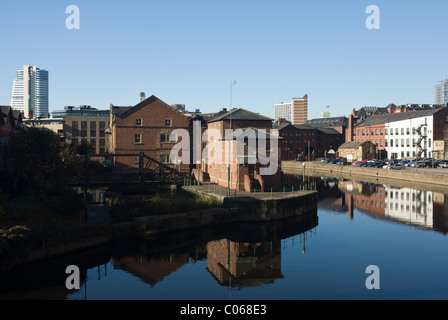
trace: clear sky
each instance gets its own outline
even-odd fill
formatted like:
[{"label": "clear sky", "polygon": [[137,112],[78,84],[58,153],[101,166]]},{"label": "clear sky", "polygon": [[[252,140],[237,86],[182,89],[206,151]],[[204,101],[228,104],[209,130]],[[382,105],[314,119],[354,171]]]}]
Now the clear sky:
[{"label": "clear sky", "polygon": [[[13,79],[25,63],[50,71],[50,111],[61,109],[66,105],[85,105],[105,109],[111,105],[135,105],[142,90],[148,96],[155,95],[168,104],[183,103],[190,110],[199,109],[203,112],[213,112],[230,105],[230,81],[236,80],[232,95],[233,107],[241,107],[273,118],[274,104],[309,94],[309,119],[320,117],[328,105],[332,116],[348,115],[354,107],[412,103],[434,103],[434,85],[447,77],[448,28],[447,24],[448,0],[343,0],[339,1],[327,0],[145,0],[111,1],[95,0],[16,0],[0,2],[0,104],[9,105]],[[80,30],[66,29],[66,8],[74,4],[80,9]],[[376,5],[380,10],[380,30],[366,29],[366,7]]]}]

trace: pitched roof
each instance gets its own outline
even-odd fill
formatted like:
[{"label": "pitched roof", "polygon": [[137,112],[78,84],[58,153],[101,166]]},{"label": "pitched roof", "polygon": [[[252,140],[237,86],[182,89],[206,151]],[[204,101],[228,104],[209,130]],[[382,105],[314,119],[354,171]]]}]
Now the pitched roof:
[{"label": "pitched roof", "polygon": [[300,130],[315,130],[316,128],[316,127],[306,124],[300,124],[296,125],[292,125],[296,128]]},{"label": "pitched roof", "polygon": [[271,137],[275,137],[278,139],[284,139],[276,134],[272,134],[263,129],[256,128],[252,127],[248,127],[244,128],[240,128],[233,130],[235,131],[226,135],[219,140],[224,141],[229,141],[240,138],[246,136],[247,132],[254,132],[256,137],[257,139],[261,131],[262,134],[263,133],[265,138],[267,139]]},{"label": "pitched roof", "polygon": [[2,117],[3,121],[2,125],[3,124],[5,124],[8,118],[11,111],[12,110],[10,106],[0,106],[0,116]]},{"label": "pitched roof", "polygon": [[309,125],[315,127],[329,127],[344,126],[348,126],[348,118],[344,116],[339,116],[341,117],[320,118],[309,120],[304,124]]},{"label": "pitched roof", "polygon": [[317,128],[318,134],[320,133],[332,135],[341,135],[341,133],[335,129],[333,128]]},{"label": "pitched roof", "polygon": [[274,124],[273,127],[275,129],[279,130],[279,131],[291,125],[293,125],[289,122],[283,122],[279,124]]},{"label": "pitched roof", "polygon": [[387,114],[374,115],[355,125],[355,128],[376,125],[383,124],[391,122],[416,118],[428,116],[431,116],[438,112],[442,110],[442,108],[436,108],[432,109],[408,112],[403,112]]},{"label": "pitched roof", "polygon": [[369,141],[349,141],[344,143],[337,149],[353,149],[358,148],[366,143],[372,143]]},{"label": "pitched roof", "polygon": [[150,105],[155,102],[160,102],[168,108],[174,112],[180,114],[185,117],[185,115],[181,112],[173,108],[160,99],[153,95],[134,106],[113,106],[112,111],[113,109],[113,114],[119,117],[126,117],[146,106]]},{"label": "pitched roof", "polygon": [[218,121],[227,120],[245,120],[266,121],[273,121],[273,119],[261,115],[241,108],[237,108],[232,110],[213,118],[208,121],[209,123]]}]

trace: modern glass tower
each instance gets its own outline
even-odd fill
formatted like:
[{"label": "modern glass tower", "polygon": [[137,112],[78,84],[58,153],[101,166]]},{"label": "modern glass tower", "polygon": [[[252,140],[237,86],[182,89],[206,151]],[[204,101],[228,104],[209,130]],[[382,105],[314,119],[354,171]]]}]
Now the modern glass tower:
[{"label": "modern glass tower", "polygon": [[435,98],[435,104],[438,104],[443,105],[448,103],[448,80],[445,80],[435,86],[434,92]]},{"label": "modern glass tower", "polygon": [[13,85],[11,101],[11,108],[22,111],[26,119],[47,117],[49,112],[49,80],[48,71],[40,69],[34,66],[24,65],[23,70],[17,70],[17,79],[14,80]]}]

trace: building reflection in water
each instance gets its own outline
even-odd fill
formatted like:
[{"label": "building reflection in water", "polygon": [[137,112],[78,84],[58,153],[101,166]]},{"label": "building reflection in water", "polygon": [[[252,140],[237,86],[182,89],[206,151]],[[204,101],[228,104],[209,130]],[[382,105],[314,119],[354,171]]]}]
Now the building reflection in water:
[{"label": "building reflection in water", "polygon": [[[220,285],[236,288],[259,286],[272,283],[278,279],[284,278],[281,271],[281,257],[282,249],[287,243],[297,247],[297,254],[306,254],[306,241],[312,233],[316,234],[316,228],[318,223],[317,212],[313,212],[310,216],[302,219],[295,219],[278,222],[249,224],[237,227],[226,237],[193,246],[187,246],[181,251],[176,243],[167,244],[167,248],[163,254],[147,252],[143,254],[114,257],[111,261],[114,269],[120,269],[138,277],[146,283],[153,286],[160,282],[170,274],[175,272],[185,264],[193,263],[197,260],[207,260],[207,269]],[[175,246],[175,250],[169,249]]]},{"label": "building reflection in water", "polygon": [[347,180],[325,179],[322,183],[327,190],[320,195],[319,208],[325,208],[340,212],[348,212],[348,219],[354,219],[354,209],[376,218],[380,218],[410,225],[416,227],[431,229],[446,234],[448,230],[448,206],[445,205],[448,200],[447,195],[440,192],[410,189],[362,182],[351,180]]},{"label": "building reflection in water", "polygon": [[266,284],[272,283],[277,279],[283,278],[281,271],[281,240],[274,240],[261,243],[245,243],[233,242],[227,239],[214,241],[207,243],[207,269],[217,280],[221,285],[244,287],[260,286]]}]

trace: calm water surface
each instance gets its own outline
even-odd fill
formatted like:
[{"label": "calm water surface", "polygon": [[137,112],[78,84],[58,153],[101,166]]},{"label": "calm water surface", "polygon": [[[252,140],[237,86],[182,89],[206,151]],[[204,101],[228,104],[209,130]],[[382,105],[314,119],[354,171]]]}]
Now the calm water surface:
[{"label": "calm water surface", "polygon": [[[447,232],[448,210],[445,203],[448,199],[444,192],[423,191],[350,181],[338,181],[331,179],[318,179],[319,193],[318,211],[305,219],[273,224],[238,225],[222,229],[200,231],[171,235],[139,244],[124,244],[118,248],[99,249],[86,256],[73,256],[54,263],[19,271],[8,278],[12,284],[4,285],[0,298],[16,298],[86,300],[107,299],[174,299],[201,300],[218,299],[222,300],[361,299],[448,299],[448,245]],[[82,285],[80,290],[72,291],[65,289],[65,265],[76,264],[82,269]],[[366,267],[375,264],[380,270],[380,290],[366,289]]]}]

